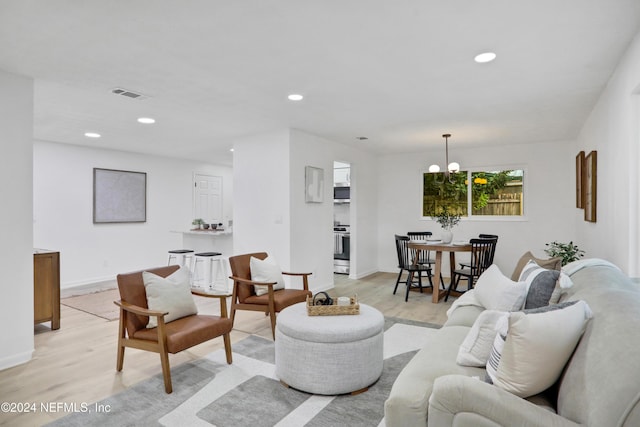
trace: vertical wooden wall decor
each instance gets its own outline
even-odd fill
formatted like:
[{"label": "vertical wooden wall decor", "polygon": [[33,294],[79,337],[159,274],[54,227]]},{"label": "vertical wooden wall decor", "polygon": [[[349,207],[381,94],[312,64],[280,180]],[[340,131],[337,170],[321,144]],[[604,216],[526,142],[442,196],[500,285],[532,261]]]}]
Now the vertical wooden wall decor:
[{"label": "vertical wooden wall decor", "polygon": [[597,192],[597,153],[595,150],[586,155],[584,167],[585,171],[585,180],[582,182],[585,189],[584,210],[585,208],[584,217],[585,221],[592,222],[596,222]]},{"label": "vertical wooden wall decor", "polygon": [[585,190],[584,184],[585,182],[585,151],[580,151],[576,157],[576,207],[582,209],[584,208]]}]

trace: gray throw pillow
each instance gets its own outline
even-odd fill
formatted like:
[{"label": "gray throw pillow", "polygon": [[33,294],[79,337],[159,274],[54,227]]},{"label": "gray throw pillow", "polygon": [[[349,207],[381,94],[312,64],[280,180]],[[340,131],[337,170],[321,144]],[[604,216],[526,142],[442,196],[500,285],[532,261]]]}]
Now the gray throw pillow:
[{"label": "gray throw pillow", "polygon": [[527,309],[542,307],[548,305],[560,275],[560,271],[544,269],[533,261],[529,261],[522,271],[519,281],[523,281],[527,283],[528,287],[528,291],[525,302],[524,308]]}]

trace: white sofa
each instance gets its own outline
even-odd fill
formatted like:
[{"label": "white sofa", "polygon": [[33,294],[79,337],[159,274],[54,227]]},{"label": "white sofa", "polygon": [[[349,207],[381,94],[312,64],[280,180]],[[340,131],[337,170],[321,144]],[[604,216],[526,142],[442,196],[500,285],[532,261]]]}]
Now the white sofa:
[{"label": "white sofa", "polygon": [[640,289],[615,267],[586,262],[570,275],[574,285],[562,295],[561,301],[583,300],[588,303],[594,316],[587,324],[585,332],[555,385],[543,393],[524,399],[484,381],[485,369],[460,366],[456,362],[459,347],[483,308],[474,306],[457,307],[450,315],[446,323],[414,357],[396,379],[385,405],[385,427],[427,426],[431,427],[452,426],[460,427],[533,426],[547,427],[552,426],[640,426]]}]

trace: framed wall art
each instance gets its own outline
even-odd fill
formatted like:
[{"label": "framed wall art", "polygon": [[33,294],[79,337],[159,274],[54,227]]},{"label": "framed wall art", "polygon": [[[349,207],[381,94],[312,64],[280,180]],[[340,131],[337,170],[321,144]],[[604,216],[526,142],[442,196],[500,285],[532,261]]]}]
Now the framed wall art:
[{"label": "framed wall art", "polygon": [[93,223],[123,223],[146,222],[146,173],[129,171],[93,168]]},{"label": "framed wall art", "polygon": [[310,203],[323,203],[324,187],[324,170],[320,168],[309,166],[305,166],[305,202]]},{"label": "framed wall art", "polygon": [[596,213],[597,203],[597,152],[594,150],[589,153],[585,158],[584,169],[584,179],[583,183],[584,187],[584,220],[590,222],[596,222],[597,217]]},{"label": "framed wall art", "polygon": [[576,208],[584,208],[585,188],[584,186],[585,178],[584,174],[585,170],[584,166],[585,160],[585,151],[580,151],[576,157]]}]

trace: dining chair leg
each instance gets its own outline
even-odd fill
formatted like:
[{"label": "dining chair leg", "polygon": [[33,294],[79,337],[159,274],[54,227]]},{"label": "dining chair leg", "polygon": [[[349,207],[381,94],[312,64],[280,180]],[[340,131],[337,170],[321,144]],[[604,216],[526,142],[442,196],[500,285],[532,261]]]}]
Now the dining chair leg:
[{"label": "dining chair leg", "polygon": [[400,269],[400,271],[398,275],[394,289],[393,294],[394,295],[396,294],[397,288],[400,282],[401,277],[403,270],[404,269]]},{"label": "dining chair leg", "polygon": [[405,298],[405,302],[408,302],[408,297],[412,281],[413,281],[413,276],[412,278],[413,273],[409,271],[408,270],[408,274],[406,284]]},{"label": "dining chair leg", "polygon": [[[453,276],[450,280],[450,283],[448,288],[447,289],[444,301],[447,302],[449,296],[453,286],[454,286],[455,281]],[[460,277],[459,275],[458,278]],[[457,289],[457,284],[456,287]]]}]

